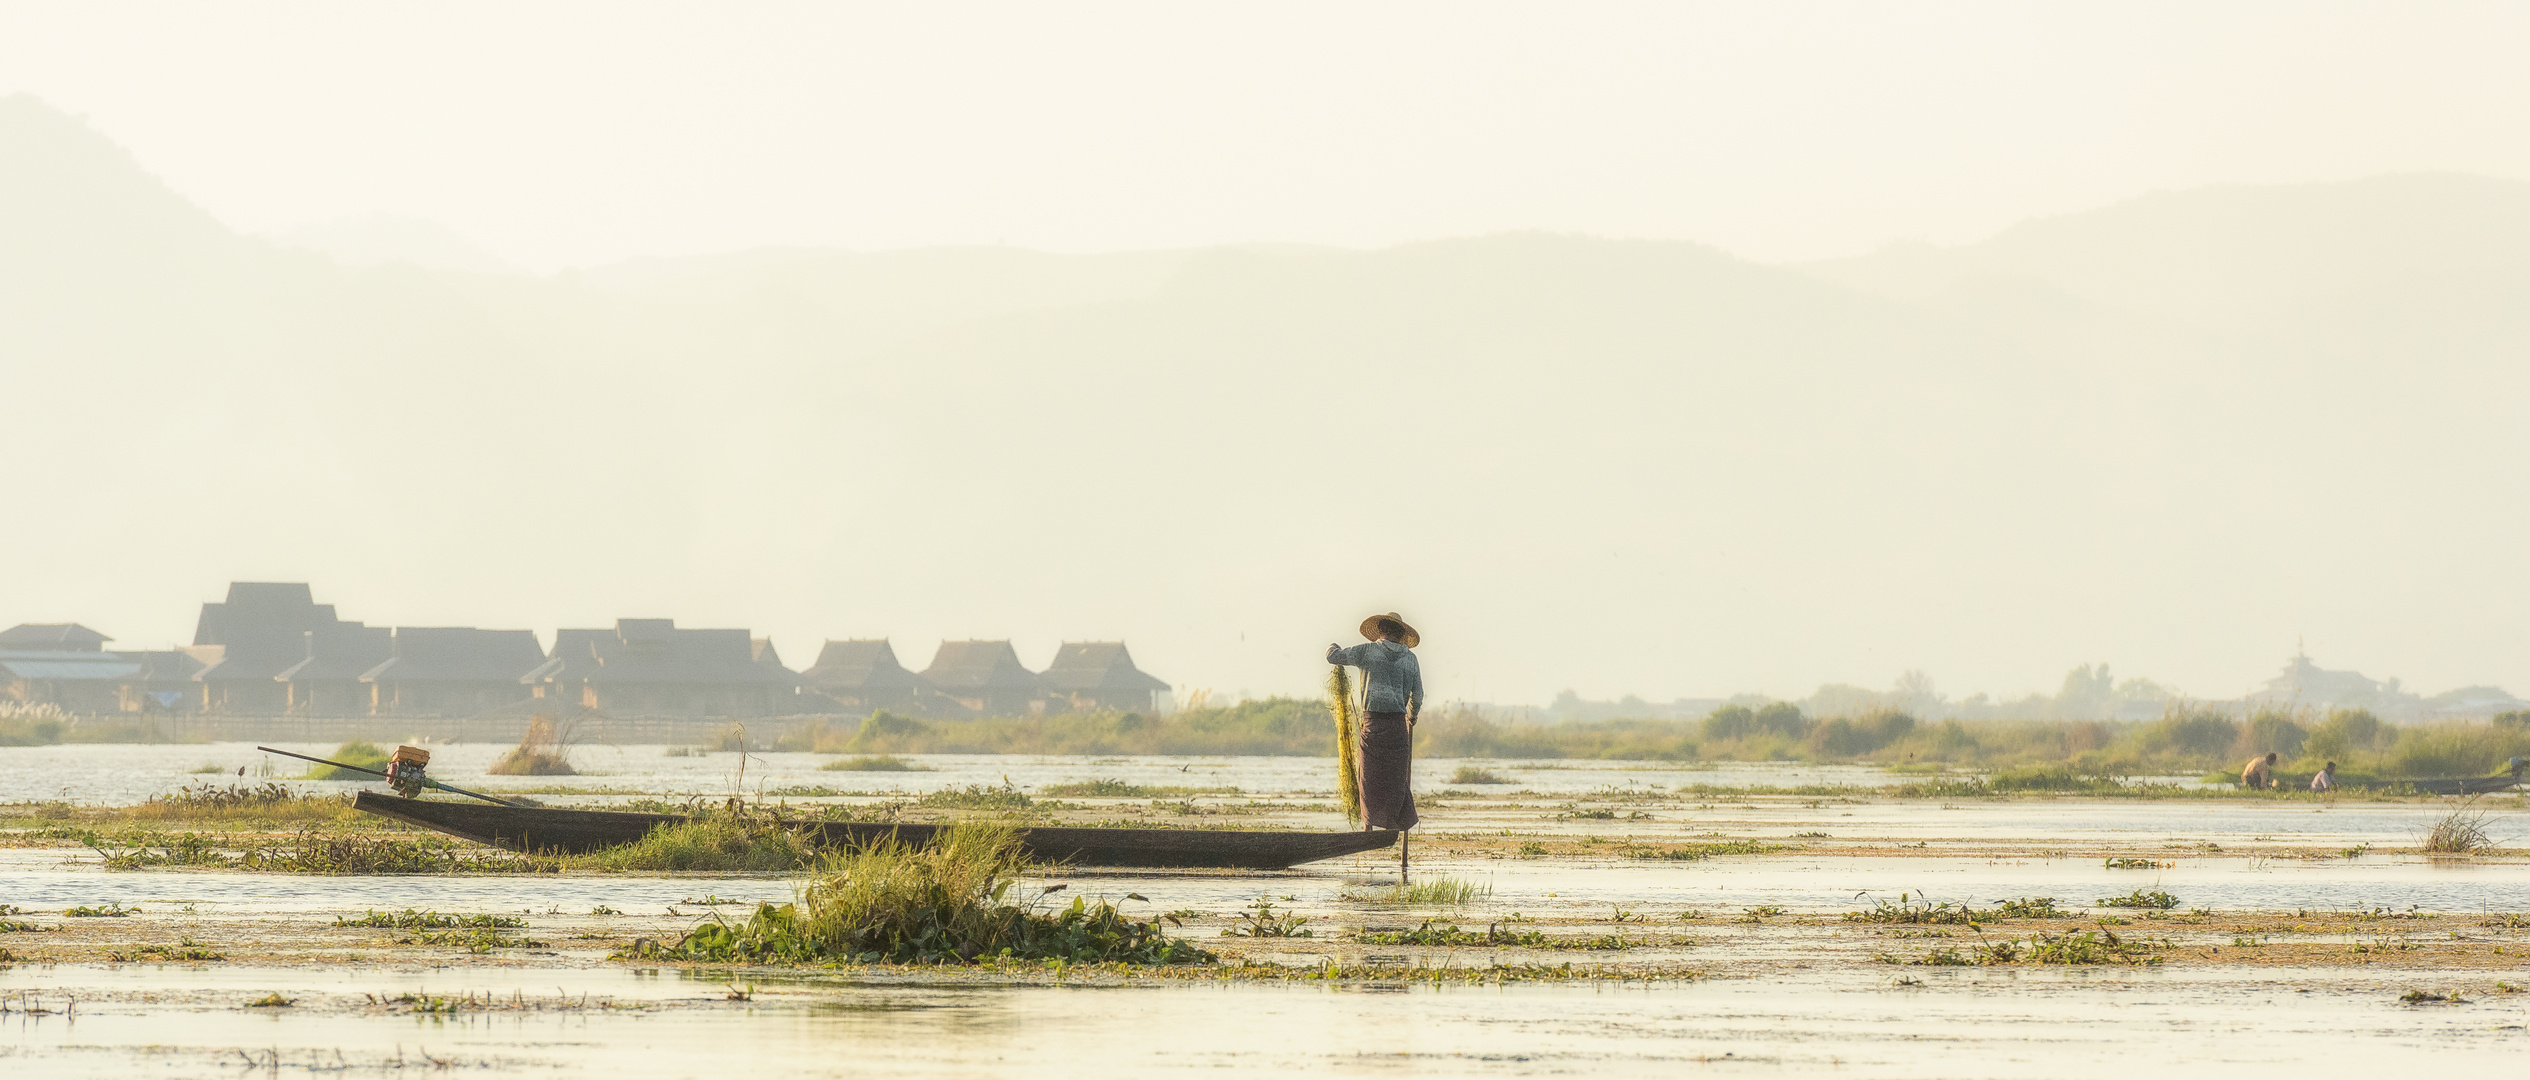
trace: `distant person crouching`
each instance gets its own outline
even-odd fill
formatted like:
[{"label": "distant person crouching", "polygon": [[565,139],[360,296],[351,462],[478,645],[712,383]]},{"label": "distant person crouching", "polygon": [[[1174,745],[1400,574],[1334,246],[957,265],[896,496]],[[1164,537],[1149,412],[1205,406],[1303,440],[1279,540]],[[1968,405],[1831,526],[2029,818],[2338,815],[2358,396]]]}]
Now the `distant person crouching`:
[{"label": "distant person crouching", "polygon": [[2333,776],[2338,764],[2330,760],[2319,773],[2315,774],[2310,783],[2309,790],[2316,793],[2325,793],[2333,790],[2334,786]]},{"label": "distant person crouching", "polygon": [[2241,775],[2241,785],[2245,788],[2262,790],[2273,786],[2273,770],[2278,761],[2278,755],[2272,751],[2260,758],[2252,758],[2244,768]]}]

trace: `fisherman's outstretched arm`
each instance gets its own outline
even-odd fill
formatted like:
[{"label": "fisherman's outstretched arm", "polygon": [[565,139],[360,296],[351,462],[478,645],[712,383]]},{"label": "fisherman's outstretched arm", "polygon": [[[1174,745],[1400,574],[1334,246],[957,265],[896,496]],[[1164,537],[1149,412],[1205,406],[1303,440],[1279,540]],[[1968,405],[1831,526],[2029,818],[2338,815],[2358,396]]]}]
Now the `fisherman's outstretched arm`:
[{"label": "fisherman's outstretched arm", "polygon": [[1370,647],[1368,643],[1347,648],[1342,648],[1331,643],[1327,655],[1327,662],[1331,664],[1367,668],[1367,651]]}]

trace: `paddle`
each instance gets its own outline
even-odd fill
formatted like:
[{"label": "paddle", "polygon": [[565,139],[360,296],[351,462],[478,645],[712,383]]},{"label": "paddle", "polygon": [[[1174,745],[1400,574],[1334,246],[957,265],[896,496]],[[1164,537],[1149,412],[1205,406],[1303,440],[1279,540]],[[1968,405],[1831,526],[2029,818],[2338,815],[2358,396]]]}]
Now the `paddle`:
[{"label": "paddle", "polygon": [[[332,766],[351,771],[365,773],[387,779],[395,779],[386,772],[277,749],[259,746],[258,750]],[[420,781],[425,787],[441,789],[504,806],[518,807],[522,804],[452,786],[423,776]]]}]

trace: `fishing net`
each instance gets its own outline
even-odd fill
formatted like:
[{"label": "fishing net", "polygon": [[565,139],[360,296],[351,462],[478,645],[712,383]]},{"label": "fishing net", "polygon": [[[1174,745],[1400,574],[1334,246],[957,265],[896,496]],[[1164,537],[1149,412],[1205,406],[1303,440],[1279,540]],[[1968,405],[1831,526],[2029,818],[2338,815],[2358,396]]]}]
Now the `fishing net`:
[{"label": "fishing net", "polygon": [[1338,795],[1349,823],[1359,824],[1363,818],[1359,768],[1360,717],[1352,694],[1348,671],[1344,666],[1334,665],[1327,680],[1328,705],[1335,722],[1338,765]]}]

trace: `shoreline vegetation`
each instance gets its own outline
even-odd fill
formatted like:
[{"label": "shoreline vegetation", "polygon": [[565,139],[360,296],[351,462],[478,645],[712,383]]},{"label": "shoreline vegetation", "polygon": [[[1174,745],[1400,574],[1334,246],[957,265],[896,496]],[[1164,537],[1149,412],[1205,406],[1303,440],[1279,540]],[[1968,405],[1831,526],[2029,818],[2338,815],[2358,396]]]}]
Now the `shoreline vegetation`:
[{"label": "shoreline vegetation", "polygon": [[[1989,773],[1985,785],[2000,790],[2109,791],[2137,777],[2201,776],[2210,781],[2229,780],[2250,757],[2277,752],[2279,781],[2299,788],[2329,760],[2339,763],[2338,783],[2355,786],[2399,779],[2489,775],[2514,756],[2530,757],[2530,713],[2512,712],[2484,720],[2393,725],[2366,711],[2263,708],[2244,713],[2181,704],[2150,721],[1921,719],[1887,707],[1848,716],[1812,717],[1788,702],[1755,708],[1730,704],[1701,719],[1618,719],[1542,724],[1497,719],[1466,709],[1435,710],[1417,726],[1416,756],[1509,762],[1550,759],[1736,763],[1773,762],[1873,765],[1937,776],[1956,771]],[[830,771],[922,771],[904,755],[941,754],[1068,756],[1326,756],[1336,728],[1325,700],[1273,698],[1156,716],[1130,712],[1078,712],[1039,717],[930,720],[877,711],[864,718],[816,718],[794,723],[759,749],[839,755]],[[0,745],[153,740],[146,722],[0,718]],[[566,772],[560,755],[569,735],[548,730],[522,744],[506,767],[530,775]],[[683,753],[735,751],[743,745],[734,731],[715,746]],[[367,760],[378,748],[354,742],[338,752]]]},{"label": "shoreline vegetation", "polygon": [[[1417,725],[1416,755],[1423,758],[1625,760],[1688,762],[1788,762],[1876,765],[1935,774],[1951,770],[1987,771],[1998,790],[2092,790],[2142,776],[2234,777],[2246,759],[2273,751],[2281,757],[2280,779],[2302,785],[2328,761],[2338,762],[2341,785],[2409,778],[2488,775],[2514,756],[2530,756],[2530,713],[2506,713],[2487,720],[2393,726],[2365,710],[2260,709],[2241,714],[2203,706],[2174,705],[2154,721],[1920,719],[1885,708],[1850,716],[1813,718],[1787,702],[1756,708],[1730,704],[1701,719],[1619,719],[1540,724],[1500,720],[1462,709],[1436,710]],[[887,757],[920,754],[1325,756],[1336,727],[1325,701],[1276,698],[1155,717],[1134,713],[1077,713],[1043,717],[937,721],[877,712],[860,721],[812,720],[773,740],[773,750]]]}]

